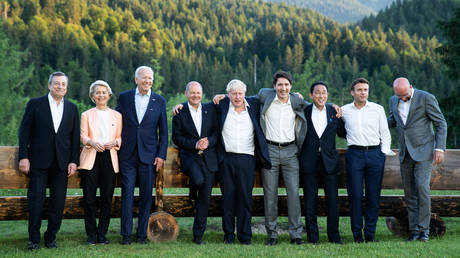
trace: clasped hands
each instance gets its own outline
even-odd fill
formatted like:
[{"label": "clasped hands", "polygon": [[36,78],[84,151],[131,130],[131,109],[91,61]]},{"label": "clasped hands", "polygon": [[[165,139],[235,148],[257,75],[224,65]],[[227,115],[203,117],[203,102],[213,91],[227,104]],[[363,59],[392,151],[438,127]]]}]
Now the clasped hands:
[{"label": "clasped hands", "polygon": [[106,151],[104,150],[109,150],[117,146],[117,144],[116,140],[110,141],[104,144],[102,144],[98,142],[91,140],[90,140],[86,143],[95,149],[96,151],[101,152]]},{"label": "clasped hands", "polygon": [[209,142],[207,137],[203,138],[202,138],[198,141],[197,141],[196,145],[196,149],[201,150],[199,151],[203,151],[208,148],[209,144]]}]

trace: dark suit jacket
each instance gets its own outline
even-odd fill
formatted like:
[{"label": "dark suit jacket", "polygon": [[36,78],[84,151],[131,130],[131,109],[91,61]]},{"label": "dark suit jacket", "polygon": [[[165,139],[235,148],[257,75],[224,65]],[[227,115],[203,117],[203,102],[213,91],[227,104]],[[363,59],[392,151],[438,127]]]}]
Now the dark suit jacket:
[{"label": "dark suit jacket", "polygon": [[187,173],[187,170],[192,162],[199,158],[198,151],[196,148],[196,144],[200,138],[208,137],[209,146],[203,153],[203,158],[209,171],[214,172],[218,171],[217,150],[216,151],[218,126],[217,123],[217,115],[213,104],[211,103],[202,104],[202,116],[201,137],[198,133],[193,121],[188,104],[184,101],[182,111],[173,117],[172,126],[172,141],[180,148],[179,155],[181,162],[181,170]]},{"label": "dark suit jacket", "polygon": [[118,104],[116,110],[122,114],[123,123],[122,136],[122,145],[119,151],[119,156],[121,160],[126,160],[130,158],[136,147],[138,152],[139,158],[142,163],[149,164],[153,164],[156,157],[166,159],[168,143],[168,134],[166,110],[166,102],[164,98],[152,91],[148,105],[143,120],[139,123],[137,118],[135,104],[135,88],[121,93],[118,100]]},{"label": "dark suit jacket", "polygon": [[327,174],[333,174],[337,173],[337,169],[339,157],[336,147],[335,136],[338,135],[345,138],[346,133],[342,119],[337,118],[335,109],[330,104],[326,104],[327,120],[327,125],[320,139],[319,138],[314,127],[311,116],[312,112],[313,104],[311,104],[305,108],[305,115],[307,122],[307,132],[300,156],[300,169],[301,173],[314,173],[317,169],[318,163],[319,161],[318,150],[321,146],[321,155],[325,169]]},{"label": "dark suit jacket", "polygon": [[[246,101],[247,101],[249,105],[248,110],[249,115],[254,127],[254,134],[255,154],[258,166],[267,169],[271,169],[271,163],[268,151],[266,140],[259,123],[260,113],[260,103],[257,98],[253,97],[246,97]],[[218,115],[219,131],[221,132],[223,128],[229,108],[230,101],[228,97],[223,98],[216,107],[217,115]],[[222,138],[221,133],[219,133],[219,143],[218,154],[219,164],[223,161],[225,149],[224,143]]]},{"label": "dark suit jacket", "polygon": [[19,130],[19,160],[28,158],[30,162],[31,168],[48,169],[56,156],[60,170],[67,170],[69,163],[79,164],[79,149],[80,145],[79,134],[80,136],[79,114],[76,105],[65,99],[64,102],[63,117],[57,132],[55,132],[50,108],[49,104],[48,95],[42,97],[31,99],[27,104]]}]

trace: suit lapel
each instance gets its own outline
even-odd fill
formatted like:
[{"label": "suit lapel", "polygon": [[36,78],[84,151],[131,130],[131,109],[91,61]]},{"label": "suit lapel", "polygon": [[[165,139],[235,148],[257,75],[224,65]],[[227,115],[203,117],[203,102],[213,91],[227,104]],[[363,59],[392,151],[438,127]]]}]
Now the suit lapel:
[{"label": "suit lapel", "polygon": [[332,119],[334,115],[333,111],[333,107],[328,105],[325,105],[327,117],[326,116],[327,125],[322,135],[322,136],[325,135],[328,130],[332,127]]},{"label": "suit lapel", "polygon": [[411,96],[411,101],[410,105],[409,110],[406,121],[406,125],[409,124],[410,120],[413,115],[415,108],[415,107],[418,103],[418,97],[417,99],[418,92],[419,91],[414,88],[414,92],[412,98]]},{"label": "suit lapel", "polygon": [[48,120],[47,124],[54,133],[54,126],[53,122],[52,117],[49,100],[47,94],[44,98],[43,96],[43,100],[42,104],[44,105],[43,110],[44,108],[44,115],[46,116],[46,120]]},{"label": "suit lapel", "polygon": [[[193,132],[196,137],[199,137],[196,126],[195,125],[191,115],[191,111],[189,107],[187,102],[185,102],[184,104],[183,102],[184,110],[184,116],[186,123],[187,124],[194,128]],[[202,123],[202,127],[203,129],[203,125]]]},{"label": "suit lapel", "polygon": [[276,93],[274,90],[270,92],[269,96],[267,96],[265,103],[264,102],[261,116],[265,115],[265,114],[267,111],[269,107],[273,101],[276,95]]},{"label": "suit lapel", "polygon": [[228,97],[221,101],[220,107],[222,112],[220,117],[221,121],[220,122],[221,128],[222,130],[229,110],[229,103],[230,101]]},{"label": "suit lapel", "polygon": [[202,104],[202,117],[201,134],[199,135],[204,136],[202,135],[207,135],[205,131],[207,127],[208,118],[207,120],[208,113],[207,106]]},{"label": "suit lapel", "polygon": [[136,90],[135,89],[129,92],[128,103],[130,107],[128,108],[129,112],[133,113],[131,115],[131,116],[138,125],[140,124],[138,120],[137,115],[135,101],[135,94]]}]

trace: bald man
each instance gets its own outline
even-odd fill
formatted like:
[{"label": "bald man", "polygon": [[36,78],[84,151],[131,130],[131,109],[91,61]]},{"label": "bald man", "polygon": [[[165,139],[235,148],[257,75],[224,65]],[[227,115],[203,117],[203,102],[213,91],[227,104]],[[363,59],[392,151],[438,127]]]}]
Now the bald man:
[{"label": "bald man", "polygon": [[[390,114],[388,118],[389,127],[397,127],[399,135],[399,150],[400,168],[405,194],[405,201],[407,206],[410,232],[408,241],[420,240],[425,242],[429,240],[430,208],[430,176],[433,160],[436,165],[442,164],[444,157],[444,152],[446,147],[447,125],[436,99],[432,94],[421,90],[415,89],[406,78],[400,77],[395,80],[393,84],[395,95],[390,98],[389,105]],[[432,127],[436,129],[434,133]]]}]

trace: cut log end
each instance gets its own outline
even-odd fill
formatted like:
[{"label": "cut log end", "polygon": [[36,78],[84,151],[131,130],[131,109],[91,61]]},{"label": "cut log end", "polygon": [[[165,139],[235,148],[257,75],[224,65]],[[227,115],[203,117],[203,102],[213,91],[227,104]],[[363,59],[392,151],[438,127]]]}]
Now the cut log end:
[{"label": "cut log end", "polygon": [[179,233],[179,226],[177,220],[171,215],[162,211],[152,213],[148,221],[147,236],[150,241],[155,242],[160,242],[167,241],[176,240]]},{"label": "cut log end", "polygon": [[[386,223],[388,228],[393,234],[401,236],[407,236],[409,233],[409,228],[407,215],[400,218],[394,217],[386,217]],[[442,236],[446,233],[446,228],[445,223],[439,215],[432,212],[430,222],[430,236]]]}]

